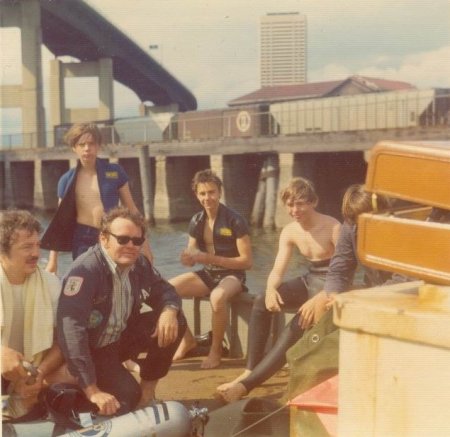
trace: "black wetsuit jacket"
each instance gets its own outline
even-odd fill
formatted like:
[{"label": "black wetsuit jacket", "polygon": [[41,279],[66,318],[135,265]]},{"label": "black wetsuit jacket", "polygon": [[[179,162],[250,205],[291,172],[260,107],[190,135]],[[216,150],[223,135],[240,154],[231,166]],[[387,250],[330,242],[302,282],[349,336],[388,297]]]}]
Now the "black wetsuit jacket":
[{"label": "black wetsuit jacket", "polygon": [[[217,216],[214,223],[213,234],[213,242],[216,255],[230,258],[239,256],[239,252],[235,240],[249,234],[248,225],[243,217],[233,210],[222,204],[219,204]],[[206,251],[206,245],[204,239],[204,225],[207,218],[207,213],[203,210],[193,216],[189,225],[188,233],[191,237],[195,238],[201,251]]]},{"label": "black wetsuit jacket", "polygon": [[[75,260],[63,281],[57,314],[57,327],[58,341],[67,362],[70,373],[74,376],[79,378],[79,384],[83,388],[96,382],[95,372],[90,350],[96,348],[100,336],[106,327],[112,307],[113,283],[111,271],[98,243]],[[137,261],[130,271],[129,277],[133,299],[133,307],[127,322],[127,329],[133,329],[137,321],[142,303],[149,305],[154,311],[159,312],[167,305],[174,305],[181,309],[181,299],[177,294],[174,287],[165,280],[161,276],[144,256],[140,255]]]}]

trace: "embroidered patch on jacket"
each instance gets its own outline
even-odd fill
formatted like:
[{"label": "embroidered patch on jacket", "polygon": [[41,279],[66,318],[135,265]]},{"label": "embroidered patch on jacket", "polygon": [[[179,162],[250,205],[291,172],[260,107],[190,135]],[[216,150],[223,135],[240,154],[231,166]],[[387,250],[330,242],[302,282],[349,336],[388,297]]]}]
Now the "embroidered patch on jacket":
[{"label": "embroidered patch on jacket", "polygon": [[100,325],[101,321],[102,321],[103,317],[102,313],[98,310],[93,310],[90,314],[88,323],[88,327],[91,328],[95,328]]},{"label": "embroidered patch on jacket", "polygon": [[141,289],[141,295],[143,300],[145,300],[149,298],[150,297],[150,293],[146,290],[145,289]]},{"label": "embroidered patch on jacket", "polygon": [[114,179],[118,179],[118,172],[116,171],[109,171],[105,172],[106,179],[107,178]]},{"label": "embroidered patch on jacket", "polygon": [[75,276],[70,276],[67,280],[67,281],[64,288],[63,293],[68,296],[73,296],[77,294],[80,291],[84,278]]},{"label": "embroidered patch on jacket", "polygon": [[219,229],[219,234],[222,236],[232,236],[232,230],[229,228],[223,227]]}]

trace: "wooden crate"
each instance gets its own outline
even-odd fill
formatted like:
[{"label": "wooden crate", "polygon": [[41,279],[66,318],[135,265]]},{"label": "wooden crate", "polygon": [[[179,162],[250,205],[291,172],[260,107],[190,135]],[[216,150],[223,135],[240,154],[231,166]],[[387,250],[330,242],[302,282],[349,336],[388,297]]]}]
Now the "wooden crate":
[{"label": "wooden crate", "polygon": [[358,256],[363,263],[377,269],[387,270],[441,284],[450,284],[450,224],[429,222],[425,220],[431,211],[431,206],[450,210],[450,143],[424,144],[410,144],[390,142],[381,142],[374,147],[371,153],[366,181],[366,189],[370,192],[408,201],[423,205],[402,210],[368,214],[362,214],[358,220]]}]

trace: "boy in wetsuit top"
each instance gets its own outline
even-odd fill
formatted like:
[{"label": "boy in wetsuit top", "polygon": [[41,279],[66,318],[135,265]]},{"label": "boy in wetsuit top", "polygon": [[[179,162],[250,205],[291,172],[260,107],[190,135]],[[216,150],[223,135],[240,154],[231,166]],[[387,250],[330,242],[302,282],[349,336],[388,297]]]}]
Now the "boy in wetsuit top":
[{"label": "boy in wetsuit top", "polygon": [[[330,216],[317,212],[318,197],[311,182],[303,178],[294,178],[281,193],[281,199],[293,220],[283,228],[280,235],[278,251],[272,270],[269,275],[265,293],[259,293],[255,299],[250,318],[248,334],[247,366],[243,373],[234,380],[218,387],[217,392],[227,402],[238,400],[270,377],[286,363],[286,351],[302,336],[301,319],[302,305],[323,288],[329,262],[334,252],[340,229],[339,221]],[[295,309],[298,313],[284,329],[271,351],[265,356],[266,341],[269,336],[271,321],[273,313],[282,311],[284,308]],[[283,278],[295,248],[310,262],[309,273],[283,283]]]},{"label": "boy in wetsuit top", "polygon": [[[250,269],[252,265],[252,254],[248,227],[246,221],[235,211],[220,203],[222,188],[222,182],[215,173],[208,169],[196,173],[192,182],[192,189],[204,210],[193,216],[189,225],[189,237],[187,249],[182,252],[180,258],[182,264],[191,267],[198,263],[203,264],[203,268],[194,272],[185,273],[169,280],[181,297],[199,297],[210,296],[210,302],[212,310],[212,344],[208,355],[201,365],[202,368],[214,368],[220,365],[222,353],[222,344],[227,322],[227,303],[236,294],[245,290],[245,270]],[[196,346],[195,338],[188,329],[173,359],[178,360],[182,358],[192,349]]]}]

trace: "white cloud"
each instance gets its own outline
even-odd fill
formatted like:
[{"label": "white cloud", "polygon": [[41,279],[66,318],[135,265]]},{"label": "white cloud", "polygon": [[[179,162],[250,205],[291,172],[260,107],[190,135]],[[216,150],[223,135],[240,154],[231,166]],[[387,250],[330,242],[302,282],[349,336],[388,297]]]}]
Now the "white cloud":
[{"label": "white cloud", "polygon": [[394,63],[392,59],[390,64],[388,57],[380,57],[376,60],[368,60],[366,66],[352,69],[351,64],[347,65],[331,63],[326,65],[322,68],[311,72],[310,77],[310,81],[334,80],[339,80],[354,74],[408,82],[420,88],[450,88],[450,45],[435,50],[407,55],[397,58]]}]

